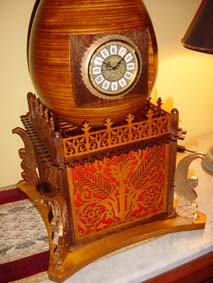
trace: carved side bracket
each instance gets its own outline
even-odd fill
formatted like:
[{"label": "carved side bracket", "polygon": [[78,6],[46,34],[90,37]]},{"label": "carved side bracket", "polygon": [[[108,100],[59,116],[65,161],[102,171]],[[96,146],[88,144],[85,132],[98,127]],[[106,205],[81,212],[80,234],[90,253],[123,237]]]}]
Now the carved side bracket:
[{"label": "carved side bracket", "polygon": [[197,203],[195,201],[197,197],[197,193],[194,189],[197,187],[198,183],[198,179],[199,178],[195,177],[188,178],[188,170],[190,165],[192,161],[199,158],[204,159],[205,155],[204,155],[200,153],[194,153],[192,154],[187,156],[182,159],[178,164],[176,169],[175,178],[175,193],[177,194],[178,198],[176,207],[176,211],[179,216],[196,219],[197,215],[196,210],[197,212],[198,207]]},{"label": "carved side bracket", "polygon": [[39,179],[36,169],[37,169],[37,162],[33,145],[30,138],[25,130],[19,127],[16,127],[16,128],[12,130],[12,133],[18,134],[22,139],[25,147],[18,150],[19,154],[19,155],[22,160],[21,165],[21,169],[22,167],[23,171],[21,175],[24,180],[31,185],[37,186]]},{"label": "carved side bracket", "polygon": [[44,196],[44,202],[46,203],[52,214],[52,218],[50,221],[51,226],[52,230],[52,239],[54,246],[55,244],[54,254],[57,258],[57,262],[56,263],[55,268],[59,268],[63,262],[66,257],[66,256],[69,251],[68,235],[69,231],[68,212],[68,211],[65,199],[62,195],[57,195],[53,196],[49,195],[45,195],[47,196]]}]

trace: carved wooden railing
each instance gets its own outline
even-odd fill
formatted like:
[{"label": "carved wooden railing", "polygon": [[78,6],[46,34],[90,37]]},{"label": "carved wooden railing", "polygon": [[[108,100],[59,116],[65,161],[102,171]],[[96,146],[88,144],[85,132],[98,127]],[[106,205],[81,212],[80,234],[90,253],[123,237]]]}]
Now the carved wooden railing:
[{"label": "carved wooden railing", "polygon": [[50,111],[31,93],[28,94],[29,113],[21,118],[25,123],[29,120],[33,124],[33,128],[38,129],[41,142],[46,145],[48,153],[57,164],[63,164],[66,160],[75,159],[90,154],[94,154],[102,151],[127,147],[130,145],[141,143],[156,138],[160,139],[164,137],[173,138],[181,138],[182,133],[178,128],[178,112],[175,108],[170,114],[161,108],[162,103],[160,98],[157,102],[157,106],[153,105],[148,99],[145,108],[139,114],[142,118],[136,117],[132,114],[127,115],[126,120],[120,125],[115,125],[111,119],[106,120],[101,129],[92,128],[86,121],[80,129],[63,121],[61,121]]},{"label": "carved wooden railing", "polygon": [[120,126],[113,126],[113,122],[111,119],[107,119],[105,123],[105,129],[90,132],[91,128],[88,123],[84,123],[82,127],[83,134],[63,139],[64,150],[66,158],[78,156],[85,153],[90,152],[90,153],[113,148],[114,147],[131,144],[135,142],[142,141],[151,138],[158,137],[169,133],[169,116],[167,115],[161,116],[163,117],[152,118],[152,110],[150,110],[148,118],[146,121],[138,122],[134,122],[135,117],[131,114],[128,115],[126,120],[127,124]]}]

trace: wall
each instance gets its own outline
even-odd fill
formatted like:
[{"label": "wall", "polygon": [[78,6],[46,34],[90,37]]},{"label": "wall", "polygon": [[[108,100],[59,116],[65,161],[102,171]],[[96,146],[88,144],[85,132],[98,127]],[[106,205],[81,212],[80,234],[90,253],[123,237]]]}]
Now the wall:
[{"label": "wall", "polygon": [[[145,3],[153,22],[157,37],[159,52],[159,71],[153,94],[154,99],[159,95],[165,102],[164,106],[167,111],[174,107],[178,108],[180,113],[180,126],[188,130],[188,137],[198,136],[213,131],[213,126],[210,124],[213,119],[213,112],[210,107],[213,106],[213,89],[212,78],[213,56],[197,53],[183,48],[180,41],[192,18],[201,0],[144,0]],[[18,1],[10,0],[0,0],[0,31],[1,37],[0,54],[1,58],[0,73],[0,88],[1,94],[0,117],[1,125],[0,158],[1,162],[0,187],[16,183],[21,177],[20,160],[18,156],[18,149],[23,146],[21,139],[16,135],[12,135],[11,130],[18,126],[22,126],[18,116],[27,113],[26,93],[34,90],[28,73],[26,55],[26,46],[28,26],[31,13],[35,0],[22,0]]]},{"label": "wall", "polygon": [[188,131],[187,138],[194,137],[213,131],[213,126],[211,122],[213,119],[213,113],[212,109],[213,105],[213,78],[212,74],[213,66],[213,56],[189,50],[183,47],[181,43],[181,39],[186,31],[201,1],[202,0],[163,0],[159,1],[155,0],[144,0],[145,3],[151,17],[157,37],[159,54],[159,71],[153,95],[157,95],[161,97],[165,103],[165,107],[169,111],[172,107],[176,107],[180,113],[180,126]]}]

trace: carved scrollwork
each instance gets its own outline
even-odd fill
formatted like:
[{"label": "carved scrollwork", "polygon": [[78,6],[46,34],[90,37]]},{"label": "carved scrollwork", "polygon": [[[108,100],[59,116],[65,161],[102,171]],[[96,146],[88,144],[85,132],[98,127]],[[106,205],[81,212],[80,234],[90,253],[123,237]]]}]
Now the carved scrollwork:
[{"label": "carved scrollwork", "polygon": [[52,214],[52,218],[50,221],[51,226],[52,230],[52,237],[53,243],[55,246],[54,253],[57,258],[56,268],[59,268],[60,266],[63,262],[67,254],[69,248],[68,239],[69,228],[68,217],[68,212],[67,205],[65,199],[62,195],[58,195],[52,196],[47,194],[44,198],[44,202],[46,203],[50,210]]},{"label": "carved scrollwork", "polygon": [[36,170],[37,168],[37,162],[35,154],[33,145],[30,138],[25,130],[19,127],[18,127],[14,129],[13,128],[12,133],[18,134],[22,139],[25,147],[18,150],[19,154],[19,155],[22,160],[21,165],[21,169],[22,167],[23,171],[21,174],[22,178],[28,183],[35,186],[38,184],[39,178]]},{"label": "carved scrollwork", "polygon": [[197,194],[195,190],[198,184],[198,178],[194,176],[190,178],[188,178],[188,170],[190,165],[192,161],[199,158],[204,159],[204,155],[200,153],[194,153],[192,154],[187,156],[182,159],[178,164],[176,169],[175,178],[175,194],[176,192],[178,198],[177,200],[176,211],[179,216],[196,219],[197,217],[196,210],[197,212],[198,206],[195,201],[197,197]]}]

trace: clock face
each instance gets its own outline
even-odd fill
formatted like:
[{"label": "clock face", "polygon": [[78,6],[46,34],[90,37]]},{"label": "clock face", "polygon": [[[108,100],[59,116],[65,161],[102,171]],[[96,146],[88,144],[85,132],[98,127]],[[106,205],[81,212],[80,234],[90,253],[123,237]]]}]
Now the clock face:
[{"label": "clock face", "polygon": [[93,94],[103,98],[115,98],[124,95],[133,87],[137,80],[140,69],[141,71],[141,66],[138,52],[131,44],[124,40],[118,40],[114,39],[112,40],[106,40],[102,43],[98,45],[96,49],[92,52],[86,56],[85,70],[86,70],[84,74],[87,78],[87,85]]}]

